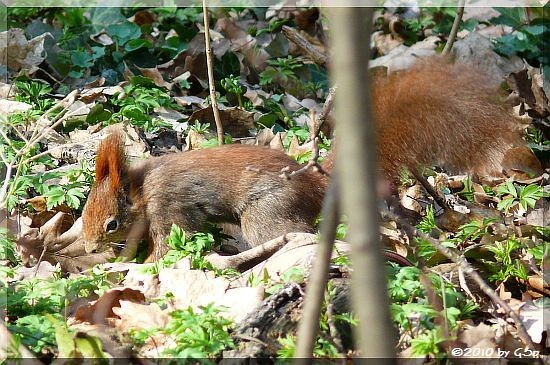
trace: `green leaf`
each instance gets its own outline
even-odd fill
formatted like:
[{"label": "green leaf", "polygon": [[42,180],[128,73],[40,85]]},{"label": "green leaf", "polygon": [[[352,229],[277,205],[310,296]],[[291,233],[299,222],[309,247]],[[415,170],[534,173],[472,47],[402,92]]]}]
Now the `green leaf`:
[{"label": "green leaf", "polygon": [[509,210],[516,202],[513,198],[509,197],[509,198],[502,199],[497,205],[497,208],[498,210],[508,212]]},{"label": "green leaf", "polygon": [[530,34],[534,36],[538,36],[543,34],[546,30],[546,29],[545,25],[530,25],[532,26],[527,26],[522,28],[522,31]]},{"label": "green leaf", "polygon": [[264,71],[260,73],[260,85],[265,85],[271,83],[272,83],[275,78],[279,74],[277,70],[273,67],[269,66]]},{"label": "green leaf", "polygon": [[65,192],[62,188],[58,186],[55,186],[51,188],[46,192],[47,202],[47,209],[50,210],[54,207],[61,204],[65,202]]},{"label": "green leaf", "polygon": [[134,23],[127,21],[119,23],[110,25],[106,27],[106,33],[116,40],[120,45],[124,45],[126,43],[130,40],[139,38],[141,35],[141,30],[139,26]]},{"label": "green leaf", "polygon": [[77,351],[85,358],[92,358],[96,359],[101,358],[107,358],[106,354],[103,351],[101,341],[97,337],[86,334],[85,335],[76,337],[74,341],[75,341]]},{"label": "green leaf", "polygon": [[86,123],[90,124],[94,124],[100,122],[106,121],[110,119],[112,115],[113,114],[109,111],[104,109],[103,103],[102,105],[98,103],[91,108],[90,111],[86,117]]},{"label": "green leaf", "polygon": [[89,54],[87,52],[81,51],[72,51],[71,54],[71,61],[73,65],[82,68],[89,68],[94,65],[93,64],[93,57]]},{"label": "green leaf", "polygon": [[142,48],[151,48],[152,46],[151,42],[149,40],[143,39],[134,39],[129,41],[125,44],[125,49],[128,53],[129,52]]},{"label": "green leaf", "polygon": [[257,123],[268,128],[272,127],[279,118],[277,114],[273,113],[266,113],[261,115],[258,119]]},{"label": "green leaf", "polygon": [[47,320],[52,324],[55,329],[55,336],[58,348],[59,354],[59,358],[71,358],[75,357],[75,345],[73,337],[68,330],[67,325],[51,315],[47,313],[44,316],[46,320]]},{"label": "green leaf", "polygon": [[514,28],[517,28],[524,24],[525,24],[525,12],[523,7],[506,8],[502,7],[495,7],[494,9],[498,11],[501,15],[495,18],[490,19],[491,24],[495,25],[498,24],[502,24],[510,26]]},{"label": "green leaf", "polygon": [[303,268],[299,267],[293,267],[284,272],[281,276],[281,279],[286,283],[292,282],[297,283],[302,283],[304,280],[305,274]]},{"label": "green leaf", "polygon": [[144,122],[150,120],[150,118],[145,112],[143,109],[136,105],[128,105],[124,107],[123,107],[120,112],[125,117],[138,122]]},{"label": "green leaf", "polygon": [[541,260],[543,259],[545,250],[550,250],[550,244],[549,242],[545,242],[527,250],[530,254],[531,253],[536,260]]},{"label": "green leaf", "polygon": [[93,46],[92,48],[91,46],[92,52],[92,58],[95,60],[104,56],[105,54],[105,47],[103,47]]}]

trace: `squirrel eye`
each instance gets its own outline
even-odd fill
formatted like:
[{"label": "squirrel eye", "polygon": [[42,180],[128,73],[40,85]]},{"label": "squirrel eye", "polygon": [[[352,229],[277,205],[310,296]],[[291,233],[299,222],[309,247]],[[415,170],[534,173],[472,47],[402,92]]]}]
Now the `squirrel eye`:
[{"label": "squirrel eye", "polygon": [[107,233],[111,233],[115,232],[118,228],[118,221],[115,219],[111,219],[111,220],[107,222],[105,230]]}]

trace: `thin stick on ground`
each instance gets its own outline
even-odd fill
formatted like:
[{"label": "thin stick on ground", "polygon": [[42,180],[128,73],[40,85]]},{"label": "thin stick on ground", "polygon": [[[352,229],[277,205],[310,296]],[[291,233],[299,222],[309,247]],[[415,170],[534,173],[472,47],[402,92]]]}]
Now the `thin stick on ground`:
[{"label": "thin stick on ground", "polygon": [[[13,180],[17,180],[19,177],[21,172],[22,166],[26,164],[28,160],[23,160],[26,153],[35,145],[48,135],[52,131],[69,117],[75,115],[81,111],[85,106],[80,107],[73,111],[67,113],[68,109],[73,102],[77,91],[73,91],[62,100],[51,108],[41,116],[35,124],[35,128],[30,139],[25,144],[22,148],[18,150],[12,161],[8,164],[2,187],[0,190],[0,207],[5,207],[10,196],[12,195],[15,188],[15,184],[12,185],[8,192],[8,185],[13,173],[13,168],[17,166]],[[41,121],[52,110],[65,102],[68,103],[49,123],[54,123],[39,129],[38,127]]]},{"label": "thin stick on ground", "polygon": [[215,121],[217,133],[218,145],[222,146],[224,142],[223,137],[223,128],[220,117],[216,95],[214,80],[213,69],[213,57],[212,50],[210,44],[209,20],[208,11],[207,0],[203,0],[204,25],[205,41],[205,46],[207,66],[208,77],[209,81],[209,88],[211,101],[211,105]]},{"label": "thin stick on ground", "polygon": [[422,232],[404,221],[398,216],[388,211],[386,213],[390,219],[394,220],[400,226],[410,235],[419,237],[424,240],[428,241],[432,245],[441,253],[455,263],[459,265],[460,269],[474,281],[485,295],[496,305],[500,306],[508,316],[514,320],[518,333],[529,349],[534,350],[535,346],[518,316],[505,301],[501,299],[497,293],[488,285],[477,271],[469,264],[465,258],[442,244],[437,240]]},{"label": "thin stick on ground", "polygon": [[311,358],[315,342],[319,328],[319,322],[321,307],[328,279],[329,269],[339,216],[338,193],[337,179],[333,176],[323,204],[323,209],[321,214],[323,218],[320,229],[320,238],[315,261],[308,280],[302,315],[298,328],[295,358],[299,359],[304,359]]},{"label": "thin stick on ground", "polygon": [[413,175],[417,180],[424,188],[427,192],[429,194],[430,194],[440,207],[444,209],[450,209],[448,205],[445,200],[439,193],[427,180],[418,169],[412,169],[412,173]]},{"label": "thin stick on ground", "polygon": [[314,46],[295,29],[285,25],[282,28],[282,32],[286,38],[298,46],[306,55],[308,57],[318,65],[325,66],[329,61],[329,57],[317,48]]},{"label": "thin stick on ground", "polygon": [[466,0],[459,0],[456,17],[455,18],[446,44],[442,52],[442,56],[448,56],[456,39],[457,34],[460,23],[461,23],[464,11],[465,5]]}]

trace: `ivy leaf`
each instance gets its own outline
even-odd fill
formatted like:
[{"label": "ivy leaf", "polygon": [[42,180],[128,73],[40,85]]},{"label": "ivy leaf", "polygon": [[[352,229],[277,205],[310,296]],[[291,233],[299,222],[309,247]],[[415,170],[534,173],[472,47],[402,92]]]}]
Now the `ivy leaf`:
[{"label": "ivy leaf", "polygon": [[86,52],[82,51],[74,51],[72,52],[71,53],[71,61],[73,65],[82,68],[88,68],[92,66],[93,66],[93,57]]},{"label": "ivy leaf", "polygon": [[122,23],[112,24],[106,27],[106,33],[110,36],[114,38],[122,45],[126,44],[130,40],[139,38],[141,35],[141,30],[139,26],[131,22],[127,21]]},{"label": "ivy leaf", "polygon": [[490,19],[491,23],[495,25],[498,24],[502,24],[510,26],[514,28],[517,28],[525,23],[525,17],[524,8],[519,7],[515,8],[511,8],[495,7],[494,9],[500,13],[500,16]]},{"label": "ivy leaf", "polygon": [[152,45],[150,41],[145,39],[135,39],[128,41],[125,46],[125,51],[130,52],[143,48],[151,48]]}]

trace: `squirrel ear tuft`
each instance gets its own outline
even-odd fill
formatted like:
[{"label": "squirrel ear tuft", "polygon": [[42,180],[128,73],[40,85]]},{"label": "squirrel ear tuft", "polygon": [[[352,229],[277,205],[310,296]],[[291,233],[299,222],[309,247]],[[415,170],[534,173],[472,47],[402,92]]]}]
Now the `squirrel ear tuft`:
[{"label": "squirrel ear tuft", "polygon": [[98,149],[96,159],[96,182],[99,182],[108,177],[110,178],[110,186],[112,190],[118,190],[121,186],[122,175],[126,170],[124,148],[124,135],[118,131],[111,134],[101,142]]}]

